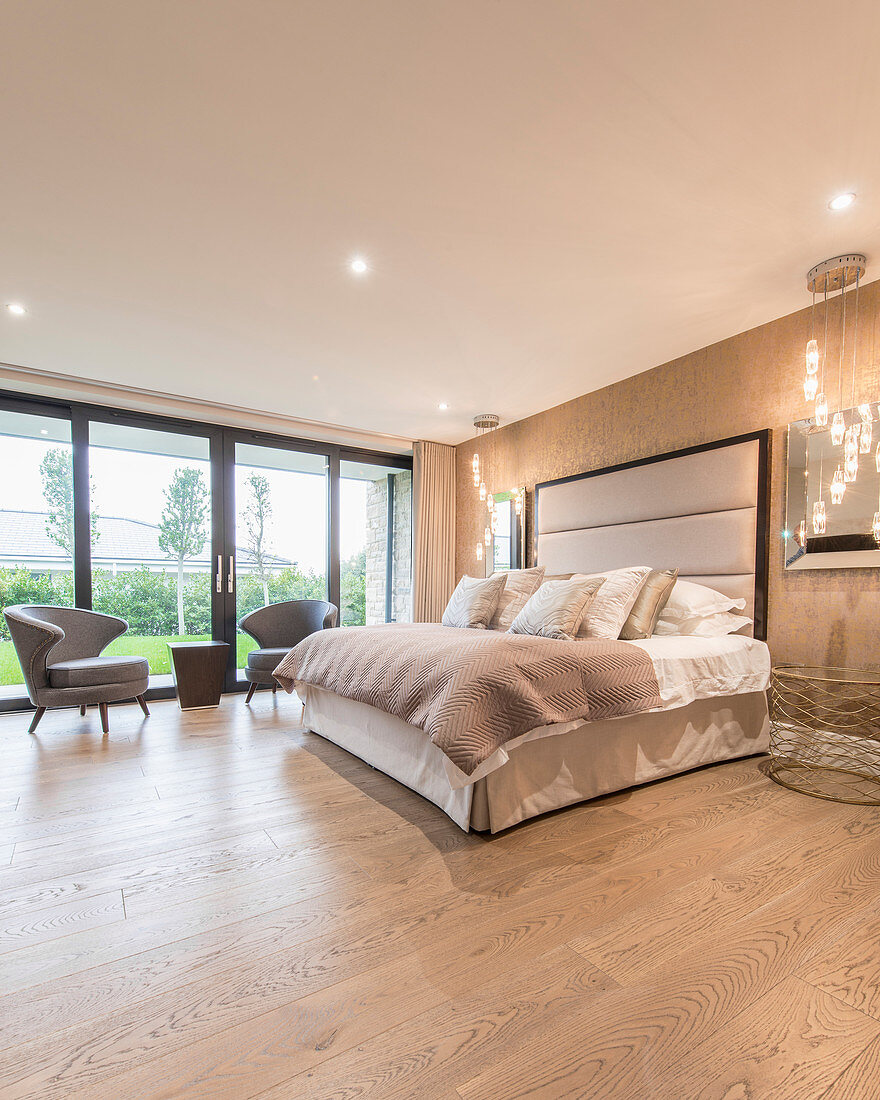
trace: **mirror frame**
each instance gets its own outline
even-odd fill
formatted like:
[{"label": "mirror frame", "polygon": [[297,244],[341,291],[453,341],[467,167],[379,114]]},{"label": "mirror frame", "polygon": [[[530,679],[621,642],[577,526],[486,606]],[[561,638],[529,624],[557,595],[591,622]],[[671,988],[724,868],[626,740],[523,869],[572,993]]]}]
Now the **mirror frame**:
[{"label": "mirror frame", "polygon": [[[504,491],[492,494],[496,507],[507,503],[510,510],[510,523],[512,547],[511,563],[509,569],[504,571],[524,569],[525,565],[525,553],[526,541],[525,537],[527,508],[526,503],[526,491],[523,486],[516,490]],[[492,543],[486,556],[487,562],[487,569],[491,572],[496,571],[495,562],[495,539],[493,534]],[[521,495],[522,499],[521,512],[517,516],[515,504],[517,495]]]},{"label": "mirror frame", "polygon": [[[792,462],[793,446],[806,447],[806,441],[811,435],[828,432],[829,428],[818,428],[811,417],[789,423],[786,434],[785,528],[783,532],[783,567],[785,572],[804,570],[831,569],[880,568],[880,549],[847,549],[831,552],[805,553],[795,558],[799,544],[796,537],[797,528],[801,521],[810,522],[810,517],[807,513],[808,496],[806,479],[799,467],[793,469]],[[859,419],[858,409],[843,410],[847,424]],[[862,461],[869,461],[874,468],[874,446],[870,453],[860,456]],[[865,529],[870,532],[870,516]]]}]

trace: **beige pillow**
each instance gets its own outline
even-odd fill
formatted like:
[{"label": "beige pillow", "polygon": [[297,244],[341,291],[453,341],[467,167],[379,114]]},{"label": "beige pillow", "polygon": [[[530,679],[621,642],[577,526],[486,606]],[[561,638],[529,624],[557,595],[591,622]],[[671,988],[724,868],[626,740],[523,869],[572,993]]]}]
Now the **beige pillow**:
[{"label": "beige pillow", "polygon": [[626,640],[644,639],[653,636],[660,615],[670,596],[678,576],[678,570],[651,571],[640,590],[620,634],[620,638]]},{"label": "beige pillow", "polygon": [[580,622],[601,584],[602,578],[587,580],[558,580],[543,583],[515,618],[509,632],[516,634],[528,634],[540,637],[573,640]]},{"label": "beige pillow", "polygon": [[647,565],[609,571],[605,574],[575,574],[573,579],[585,580],[598,578],[605,581],[581,622],[578,631],[578,638],[618,639],[639,592],[651,570]]},{"label": "beige pillow", "polygon": [[442,617],[442,625],[450,627],[485,629],[493,614],[500,594],[504,586],[504,573],[498,573],[486,578],[476,578],[465,575],[460,580],[447,605]]},{"label": "beige pillow", "polygon": [[544,567],[508,571],[502,574],[506,580],[500,594],[496,608],[488,627],[493,630],[507,631],[515,618],[540,585],[544,576]]}]

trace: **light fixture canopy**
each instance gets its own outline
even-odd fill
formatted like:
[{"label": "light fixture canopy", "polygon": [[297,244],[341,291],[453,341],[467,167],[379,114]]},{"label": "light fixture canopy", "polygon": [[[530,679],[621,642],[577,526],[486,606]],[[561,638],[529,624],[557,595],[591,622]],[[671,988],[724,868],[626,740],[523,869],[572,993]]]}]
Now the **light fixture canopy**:
[{"label": "light fixture canopy", "polygon": [[369,265],[363,257],[357,256],[351,259],[349,265],[351,272],[357,275],[362,275],[367,273],[369,269]]},{"label": "light fixture canopy", "polygon": [[20,303],[16,302],[10,302],[12,303],[7,303],[6,308],[9,313],[18,316],[24,315],[27,313],[27,309]]}]

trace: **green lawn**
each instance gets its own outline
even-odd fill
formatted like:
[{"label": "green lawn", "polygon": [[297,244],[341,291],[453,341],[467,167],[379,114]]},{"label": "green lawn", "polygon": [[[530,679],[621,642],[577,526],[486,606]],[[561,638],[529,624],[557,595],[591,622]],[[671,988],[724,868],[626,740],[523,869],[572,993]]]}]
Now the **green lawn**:
[{"label": "green lawn", "polygon": [[[133,655],[147,657],[152,675],[168,675],[171,671],[167,646],[168,641],[183,641],[208,640],[206,635],[175,637],[157,637],[126,634],[109,645],[104,652],[109,655]],[[24,683],[17,657],[11,641],[0,642],[0,686],[9,686]],[[247,635],[240,635],[237,640],[238,668],[244,667],[248,652],[256,647],[256,643]]]}]

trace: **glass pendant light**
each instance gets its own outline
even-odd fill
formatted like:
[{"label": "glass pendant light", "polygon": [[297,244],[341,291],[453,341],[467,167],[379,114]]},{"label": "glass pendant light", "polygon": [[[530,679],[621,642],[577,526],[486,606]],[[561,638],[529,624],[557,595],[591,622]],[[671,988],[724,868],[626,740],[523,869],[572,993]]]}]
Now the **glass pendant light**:
[{"label": "glass pendant light", "polygon": [[833,446],[839,446],[843,443],[846,430],[845,421],[842,412],[838,411],[833,416],[830,433]]},{"label": "glass pendant light", "polygon": [[806,401],[811,401],[816,397],[818,389],[818,376],[815,374],[806,374],[804,381],[804,393]]},{"label": "glass pendant light", "polygon": [[870,453],[872,441],[872,422],[863,422],[859,434],[859,453],[866,454]]},{"label": "glass pendant light", "polygon": [[875,465],[878,473],[880,473],[880,442],[878,442],[875,453]]},{"label": "glass pendant light", "polygon": [[872,531],[874,539],[880,544],[880,510],[874,513],[872,525]]},{"label": "glass pendant light", "polygon": [[477,543],[476,548],[476,557],[477,561],[483,561],[483,547],[482,543]]},{"label": "glass pendant light", "polygon": [[472,461],[472,466],[474,485],[475,488],[479,488],[481,482],[480,471],[480,463],[478,454],[474,453]]},{"label": "glass pendant light", "polygon": [[481,501],[485,501],[487,497],[487,492],[486,488],[485,483],[481,481],[479,487],[479,498]]},{"label": "glass pendant light", "polygon": [[[806,372],[808,375],[817,373],[819,365],[819,350],[817,341],[811,338],[807,345],[806,354]],[[814,297],[814,305],[815,303],[815,295]]]},{"label": "glass pendant light", "polygon": [[842,502],[846,488],[846,484],[842,467],[839,464],[832,478],[830,486],[830,495],[833,504],[838,505]]},{"label": "glass pendant light", "polygon": [[491,529],[487,526],[484,530],[484,544],[488,547],[491,543]]},{"label": "glass pendant light", "polygon": [[826,513],[824,499],[814,503],[813,508],[812,523],[814,535],[824,535],[826,531]]},{"label": "glass pendant light", "polygon": [[847,483],[854,481],[857,477],[859,460],[858,459],[859,449],[860,427],[857,423],[851,426],[846,431],[844,447],[844,478]]},{"label": "glass pendant light", "polygon": [[826,427],[828,423],[828,406],[827,397],[824,391],[819,393],[816,399],[815,412],[815,424],[820,427]]}]

